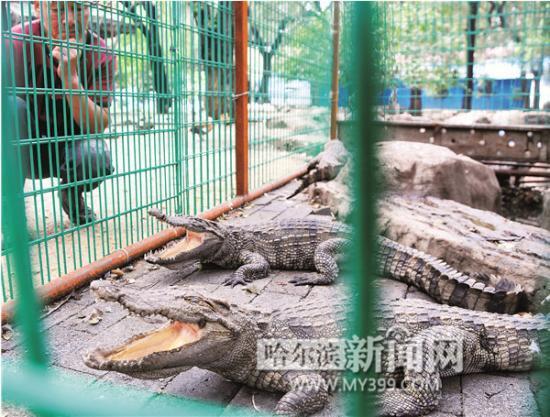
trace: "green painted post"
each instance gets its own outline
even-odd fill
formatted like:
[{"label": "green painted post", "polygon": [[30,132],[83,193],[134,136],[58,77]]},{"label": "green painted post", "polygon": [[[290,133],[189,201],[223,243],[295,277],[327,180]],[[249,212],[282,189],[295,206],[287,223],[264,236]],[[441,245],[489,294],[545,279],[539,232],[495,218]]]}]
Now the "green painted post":
[{"label": "green painted post", "polygon": [[[376,25],[376,4],[356,2],[351,6],[352,26],[352,39],[354,45],[362,45],[344,65],[351,65],[353,75],[351,87],[356,94],[354,110],[355,130],[352,144],[354,159],[354,181],[353,185],[354,205],[351,217],[354,233],[350,264],[351,264],[351,292],[354,296],[350,330],[350,336],[356,335],[363,339],[375,335],[376,327],[374,308],[378,300],[376,287],[374,284],[378,271],[375,254],[377,253],[376,238],[377,233],[376,210],[378,166],[375,149],[379,134],[374,124],[376,96],[378,90],[377,75],[374,65],[376,61],[377,40],[374,36]],[[350,395],[349,414],[356,416],[374,416],[374,393],[358,391]],[[375,378],[374,370],[370,369],[363,373],[347,375],[350,377]]]},{"label": "green painted post", "polygon": [[[25,355],[26,359],[31,363],[38,366],[47,366],[48,358],[44,337],[41,332],[41,322],[39,318],[40,306],[34,290],[29,259],[27,227],[25,215],[25,207],[23,197],[23,182],[19,176],[13,174],[19,172],[16,164],[17,158],[14,145],[17,139],[14,134],[13,123],[15,115],[13,102],[10,102],[6,93],[6,85],[2,84],[2,226],[3,244],[6,249],[6,255],[10,260],[12,265],[16,283],[16,296],[17,300],[15,318],[21,329],[24,344],[27,348]],[[2,79],[7,82],[6,67],[2,66]],[[5,59],[4,47],[2,47],[2,59]]]},{"label": "green painted post", "polygon": [[184,182],[183,176],[185,172],[184,163],[184,158],[187,152],[182,152],[186,143],[183,136],[186,134],[182,116],[183,109],[182,102],[185,98],[182,86],[182,77],[184,77],[182,62],[182,52],[184,48],[179,42],[183,38],[180,34],[183,30],[181,11],[181,7],[187,7],[178,2],[172,2],[172,23],[173,27],[172,34],[172,58],[174,61],[173,80],[174,96],[174,123],[175,133],[174,144],[175,170],[176,212],[182,213],[185,205],[184,199],[185,195]]}]

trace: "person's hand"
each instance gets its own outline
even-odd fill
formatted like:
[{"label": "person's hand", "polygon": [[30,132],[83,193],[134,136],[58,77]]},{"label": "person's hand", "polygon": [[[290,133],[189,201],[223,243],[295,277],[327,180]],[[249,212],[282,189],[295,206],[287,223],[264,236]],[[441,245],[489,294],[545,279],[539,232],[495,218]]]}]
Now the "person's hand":
[{"label": "person's hand", "polygon": [[[71,88],[69,87],[76,88],[79,86],[78,65],[79,53],[77,49],[57,46],[52,50],[52,56],[58,61],[57,73],[63,83],[64,87]],[[75,39],[70,39],[70,43],[75,42]]]}]

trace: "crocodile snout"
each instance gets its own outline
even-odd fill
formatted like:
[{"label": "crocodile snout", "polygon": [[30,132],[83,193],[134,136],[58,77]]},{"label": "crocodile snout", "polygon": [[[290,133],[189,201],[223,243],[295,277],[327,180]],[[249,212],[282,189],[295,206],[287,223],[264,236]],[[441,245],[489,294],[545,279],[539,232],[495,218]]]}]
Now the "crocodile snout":
[{"label": "crocodile snout", "polygon": [[103,280],[94,280],[90,285],[90,289],[95,296],[100,298],[104,300],[117,300],[120,296],[120,290],[108,282]]}]

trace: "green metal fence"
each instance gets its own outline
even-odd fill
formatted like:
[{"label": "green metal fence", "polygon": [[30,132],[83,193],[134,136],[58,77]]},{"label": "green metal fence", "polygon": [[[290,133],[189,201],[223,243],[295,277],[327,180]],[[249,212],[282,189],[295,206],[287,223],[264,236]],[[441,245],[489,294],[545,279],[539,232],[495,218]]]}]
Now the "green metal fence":
[{"label": "green metal fence", "polygon": [[[20,116],[14,119],[18,160],[14,174],[25,179],[24,195],[34,283],[44,284],[157,232],[162,226],[148,218],[146,210],[154,205],[170,212],[199,213],[235,197],[235,151],[233,3],[229,2],[164,2],[160,1],[48,2],[3,2],[3,14],[12,21],[2,26],[2,39],[5,49],[8,93]],[[317,2],[279,3],[250,2],[249,7],[249,134],[251,188],[256,188],[299,167],[320,149],[328,134],[328,118],[330,67],[330,9],[321,9]],[[2,251],[3,301],[14,298],[13,267]]]},{"label": "green metal fence", "polygon": [[[222,410],[215,405],[109,386],[47,370],[48,360],[33,285],[37,284],[32,269],[39,270],[44,283],[54,274],[50,267],[66,271],[152,232],[153,226],[141,217],[146,206],[162,203],[170,209],[196,211],[233,195],[234,170],[224,167],[232,161],[228,156],[218,178],[199,169],[213,162],[208,157],[228,154],[233,149],[232,118],[231,90],[224,84],[232,82],[231,65],[207,59],[208,55],[188,52],[210,47],[213,39],[224,48],[231,48],[231,36],[226,32],[232,9],[222,3],[206,4],[158,3],[155,8],[124,2],[122,9],[106,4],[93,4],[91,28],[117,34],[116,49],[111,44],[88,47],[101,60],[101,54],[114,52],[118,66],[112,90],[91,89],[80,92],[64,87],[32,86],[27,80],[22,86],[15,83],[17,70],[13,65],[13,45],[17,39],[51,49],[55,42],[42,35],[15,34],[6,29],[9,25],[3,22],[3,61],[10,64],[3,65],[2,106],[2,190],[3,282],[8,284],[3,299],[18,296],[16,321],[21,327],[25,363],[13,363],[2,359],[2,400],[28,409],[36,415],[218,415]],[[51,165],[61,152],[71,152],[77,139],[83,139],[88,146],[98,139],[106,140],[117,171],[101,176],[103,181],[95,190],[98,204],[93,207],[98,216],[90,225],[71,225],[61,220],[62,212],[56,194],[75,185],[94,186],[88,177],[83,180],[36,179],[25,187],[23,146],[31,146],[30,156],[40,155],[46,143],[46,162],[36,166],[38,171],[60,169]],[[17,112],[16,94],[35,102],[41,97],[51,99],[58,93],[63,106],[75,96],[90,98],[92,92],[99,101],[110,102],[111,119],[107,131],[82,133],[72,130],[60,138],[50,120],[48,135],[22,138]],[[281,163],[286,158],[280,155],[275,158],[267,151],[260,155],[257,167],[252,167],[252,174],[262,176],[254,181],[259,184],[278,172],[266,170],[271,157]],[[326,106],[328,101],[314,102],[327,96],[328,88],[316,79],[316,92],[306,96],[307,101],[290,105],[301,109]],[[276,134],[258,130],[272,149],[276,141],[290,138],[290,132]],[[195,26],[202,13],[221,30]],[[24,22],[30,20],[32,5],[19,3]],[[291,159],[304,150],[313,149],[312,141],[287,153]],[[215,118],[206,114],[216,106],[229,115],[228,121],[220,114]],[[67,265],[67,251],[72,247],[78,255],[72,265]],[[327,125],[301,129],[302,135],[314,129],[324,136]],[[170,47],[159,48],[146,43],[162,38]],[[26,126],[39,123],[36,117],[27,113]],[[203,136],[204,144],[188,133],[191,128]],[[210,201],[202,201],[207,186],[212,187]],[[305,114],[288,116],[288,107],[280,118],[305,118]],[[374,196],[369,193],[366,209],[372,210]],[[300,35],[293,40],[295,47],[308,38]],[[211,139],[206,133],[218,128],[220,134]],[[370,160],[356,162],[357,166],[373,166]],[[32,263],[41,254],[47,265]],[[222,81],[223,88],[208,79],[208,75]],[[103,154],[96,167],[107,163],[107,154]],[[198,177],[189,178],[193,161]],[[224,415],[240,415],[239,411],[224,410]],[[30,230],[25,221],[26,213],[31,215]],[[280,77],[284,76],[284,68],[275,66]],[[4,3],[3,20],[10,15]],[[47,112],[54,112],[56,106],[47,104]],[[47,220],[53,220],[53,229],[47,229]],[[284,79],[287,84],[294,80],[293,74]],[[260,150],[262,140],[258,138],[254,145]],[[96,242],[94,233],[106,237]],[[364,335],[362,326],[356,329],[359,336]],[[282,103],[288,103],[290,96],[284,96]],[[208,35],[201,44],[201,33]],[[100,78],[104,68],[94,74]],[[53,145],[63,143],[64,150]],[[101,242],[99,248],[89,244]],[[150,8],[144,12],[136,9]]]},{"label": "green metal fence", "polygon": [[550,4],[546,2],[520,2],[471,1],[467,2],[384,2],[378,10],[380,22],[379,29],[384,40],[380,45],[385,89],[380,101],[386,113],[408,112],[414,115],[419,115],[431,109],[442,110],[529,110],[548,109],[550,98],[550,87],[546,77],[550,63]]},{"label": "green metal fence", "polygon": [[251,187],[256,188],[298,168],[304,162],[304,156],[313,156],[319,152],[329,134],[329,100],[331,65],[331,8],[322,9],[318,2],[258,2],[249,2],[249,83],[250,179]]}]

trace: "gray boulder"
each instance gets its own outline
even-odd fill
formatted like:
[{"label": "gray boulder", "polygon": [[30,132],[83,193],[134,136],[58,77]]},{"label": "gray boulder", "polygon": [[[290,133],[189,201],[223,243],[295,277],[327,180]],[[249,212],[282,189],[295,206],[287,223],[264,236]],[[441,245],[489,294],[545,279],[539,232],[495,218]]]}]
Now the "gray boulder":
[{"label": "gray boulder", "polygon": [[550,306],[543,301],[550,294],[550,231],[512,221],[492,212],[475,209],[453,201],[434,198],[391,195],[381,200],[379,206],[379,218],[380,230],[382,234],[405,245],[416,248],[446,261],[456,269],[469,274],[483,273],[487,275],[493,285],[502,277],[522,286],[528,297],[528,308],[533,311],[548,310]]},{"label": "gray boulder", "polygon": [[550,231],[550,189],[548,189],[544,191],[543,196],[543,211],[541,215],[541,227],[545,228],[545,229]]},{"label": "gray boulder", "polygon": [[466,156],[457,154],[445,147],[422,143],[398,141],[387,141],[379,144],[379,157],[385,181],[384,191],[388,191],[414,195],[421,197],[430,196],[452,200],[477,208],[494,211],[498,209],[501,191],[495,172],[488,167]]}]

